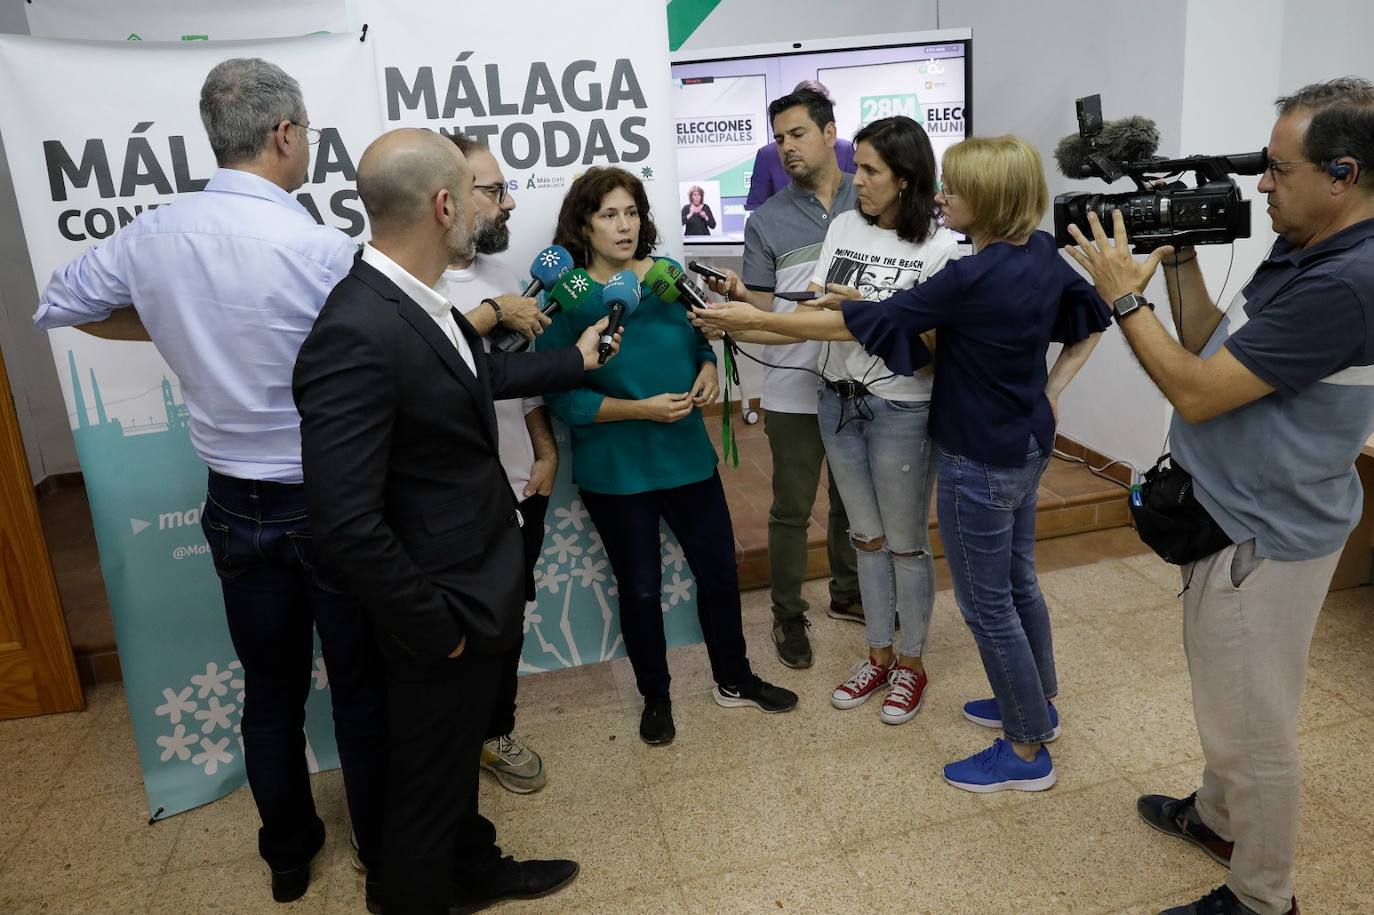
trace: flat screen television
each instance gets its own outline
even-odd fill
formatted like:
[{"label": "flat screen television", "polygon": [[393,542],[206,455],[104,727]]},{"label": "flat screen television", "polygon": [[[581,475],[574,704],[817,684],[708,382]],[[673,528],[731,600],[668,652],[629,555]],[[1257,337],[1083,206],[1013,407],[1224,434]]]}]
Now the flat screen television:
[{"label": "flat screen television", "polygon": [[937,163],[946,148],[970,134],[972,96],[971,31],[959,29],[790,42],[675,52],[670,70],[674,82],[678,175],[681,205],[704,201],[711,220],[699,213],[683,228],[685,246],[706,248],[710,253],[726,254],[742,246],[748,212],[746,205],[756,157],[778,155],[766,114],[769,101],[789,93],[801,80],[816,80],[826,86],[834,100],[837,137],[849,139],[865,124],[880,118],[905,114],[921,123],[931,138]]}]

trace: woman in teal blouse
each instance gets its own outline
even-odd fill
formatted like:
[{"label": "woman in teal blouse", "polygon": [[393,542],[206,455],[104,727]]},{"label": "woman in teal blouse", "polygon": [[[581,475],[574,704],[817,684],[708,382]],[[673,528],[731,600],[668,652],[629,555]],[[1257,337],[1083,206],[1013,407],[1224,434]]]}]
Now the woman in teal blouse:
[{"label": "woman in teal blouse", "polygon": [[[641,737],[650,744],[668,743],[674,737],[661,600],[660,520],[666,521],[681,545],[697,584],[698,614],[716,684],[714,698],[722,707],[754,706],[768,712],[788,711],[798,701],[794,693],[763,682],[750,669],[743,637],[733,531],[712,445],[698,408],[715,400],[719,388],[714,353],[681,304],[666,302],[645,288],[637,309],[627,318],[620,352],[576,390],[546,395],[546,404],[571,430],[573,480],[604,544],[618,583],[622,635],[645,703],[640,726]],[[575,312],[556,314],[541,341],[542,346],[565,346],[608,311],[601,298],[602,287],[615,273],[632,269],[642,280],[654,262],[649,255],[658,238],[642,183],[630,173],[617,168],[591,168],[574,182],[563,201],[554,238],[594,280],[591,294]]]}]

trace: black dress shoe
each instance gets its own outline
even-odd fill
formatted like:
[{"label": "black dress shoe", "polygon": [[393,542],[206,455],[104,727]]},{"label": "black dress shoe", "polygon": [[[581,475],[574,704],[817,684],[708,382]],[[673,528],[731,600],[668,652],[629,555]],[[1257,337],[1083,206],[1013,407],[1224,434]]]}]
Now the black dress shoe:
[{"label": "black dress shoe", "polygon": [[308,889],[310,878],[310,866],[309,863],[303,866],[283,871],[271,870],[271,888],[273,899],[279,903],[289,903],[302,897]]},{"label": "black dress shoe", "polygon": [[642,740],[651,745],[662,745],[671,743],[675,736],[675,727],[672,716],[671,700],[667,697],[661,698],[647,698],[641,717],[640,734]]},{"label": "black dress shoe", "polygon": [[380,876],[369,872],[365,879],[365,908],[372,915],[380,915],[384,912],[382,890]]},{"label": "black dress shoe", "polygon": [[574,879],[580,869],[576,862],[562,859],[518,861],[508,856],[501,858],[492,871],[478,882],[466,882],[456,885],[449,915],[464,915],[479,911],[499,901],[509,899],[532,899],[548,895],[561,889]]}]

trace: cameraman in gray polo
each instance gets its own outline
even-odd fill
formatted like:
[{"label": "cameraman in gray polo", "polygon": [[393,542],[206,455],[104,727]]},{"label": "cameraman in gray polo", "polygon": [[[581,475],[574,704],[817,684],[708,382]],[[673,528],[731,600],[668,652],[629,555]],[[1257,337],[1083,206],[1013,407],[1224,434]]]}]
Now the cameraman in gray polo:
[{"label": "cameraman in gray polo", "polygon": [[[1095,216],[1089,220],[1093,241],[1072,227],[1078,246],[1065,249],[1089,272],[1142,366],[1176,409],[1171,429],[1173,459],[1194,478],[1197,499],[1233,544],[1184,568],[1184,641],[1193,685],[1194,713],[1206,760],[1199,790],[1185,799],[1146,795],[1137,803],[1141,816],[1153,827],[1196,844],[1231,871],[1227,883],[1193,903],[1169,909],[1162,915],[1298,915],[1292,880],[1299,812],[1298,716],[1312,634],[1343,545],[1360,518],[1362,495],[1353,463],[1374,429],[1374,175],[1374,83],[1353,77],[1308,86],[1276,101],[1278,116],[1268,146],[1268,166],[1258,185],[1279,240],[1226,311],[1211,304],[1193,249],[1160,248],[1140,262],[1131,258],[1120,212],[1114,214],[1114,245]],[[1140,295],[1162,261],[1179,342],[1175,342]]]}]

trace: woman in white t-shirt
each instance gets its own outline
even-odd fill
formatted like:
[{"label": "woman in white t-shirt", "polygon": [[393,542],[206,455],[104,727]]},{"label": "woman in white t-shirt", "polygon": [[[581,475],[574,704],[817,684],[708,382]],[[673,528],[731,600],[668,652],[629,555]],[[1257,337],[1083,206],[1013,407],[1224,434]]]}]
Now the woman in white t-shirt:
[{"label": "woman in white t-shirt", "polygon": [[[828,463],[849,517],[851,538],[858,552],[858,574],[866,628],[868,655],[832,694],[832,704],[839,709],[855,708],[886,687],[889,691],[879,714],[884,723],[901,724],[916,715],[927,680],[922,660],[934,598],[934,566],[929,543],[928,524],[934,462],[927,426],[932,379],[928,371],[912,376],[896,374],[856,342],[828,342],[820,353],[819,420]],[[854,137],[858,207],[837,217],[827,232],[810,288],[826,295],[818,303],[836,308],[841,300],[860,297],[877,302],[927,279],[957,252],[956,237],[935,222],[935,156],[924,128],[908,117],[874,120]],[[895,631],[898,617],[902,626],[899,645]]]}]

